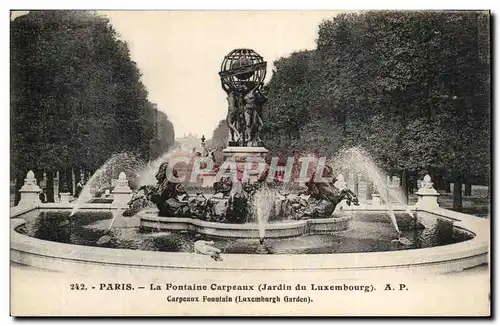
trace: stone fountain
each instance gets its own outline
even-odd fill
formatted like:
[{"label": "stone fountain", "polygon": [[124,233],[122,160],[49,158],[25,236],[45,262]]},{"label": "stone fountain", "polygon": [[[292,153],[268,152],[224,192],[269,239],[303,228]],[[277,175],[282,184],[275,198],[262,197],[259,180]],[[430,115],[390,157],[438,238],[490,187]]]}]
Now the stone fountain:
[{"label": "stone fountain", "polygon": [[[258,238],[260,242],[260,252],[264,252],[264,237],[284,237],[297,236],[312,232],[331,232],[347,229],[348,217],[340,218],[333,214],[337,205],[342,202],[342,206],[359,205],[356,195],[348,189],[342,175],[334,179],[332,169],[326,166],[326,175],[332,180],[328,183],[314,181],[315,171],[302,194],[290,196],[285,200],[277,199],[272,188],[276,181],[275,176],[270,176],[270,164],[266,157],[268,151],[259,135],[263,125],[262,111],[267,99],[263,91],[266,63],[262,57],[251,49],[237,49],[230,52],[223,60],[219,74],[221,85],[227,96],[228,106],[227,121],[230,135],[227,148],[223,149],[224,161],[215,168],[218,172],[213,183],[214,195],[203,193],[190,194],[181,180],[182,171],[172,162],[163,162],[156,175],[157,185],[142,187],[138,193],[130,202],[131,210],[136,211],[152,202],[157,208],[157,212],[148,211],[140,213],[142,227],[164,230],[176,230],[189,229],[201,233],[225,237]],[[204,150],[199,157],[188,160],[191,165],[186,171],[203,170],[202,176],[213,176],[216,172],[199,169],[198,165],[203,164],[206,169],[209,153]],[[267,223],[271,215],[280,223]],[[262,196],[255,196],[262,191],[264,186],[266,193]],[[201,139],[202,148],[205,149],[205,137]],[[124,215],[132,215],[129,211]]]},{"label": "stone fountain", "polygon": [[[230,139],[224,151],[226,167],[234,166],[237,174],[219,175],[220,168],[198,174],[209,176],[215,180],[210,184],[214,194],[189,191],[179,179],[183,171],[170,161],[164,162],[156,174],[156,183],[143,186],[132,194],[125,174],[121,174],[113,191],[114,206],[119,206],[128,201],[129,209],[122,216],[137,215],[141,226],[125,232],[108,233],[120,208],[115,208],[116,213],[105,233],[77,232],[77,228],[72,228],[72,234],[85,240],[86,246],[76,243],[62,243],[41,238],[27,232],[37,210],[63,209],[67,211],[78,208],[79,203],[41,203],[38,196],[41,190],[32,171],[27,174],[18,206],[11,209],[11,261],[39,268],[68,272],[79,271],[102,273],[102,268],[112,270],[114,277],[118,272],[145,269],[167,271],[170,275],[192,273],[198,277],[200,270],[216,274],[233,272],[238,278],[248,270],[253,278],[259,271],[266,281],[271,273],[304,272],[308,277],[311,271],[321,273],[330,280],[333,272],[349,279],[361,272],[416,272],[448,273],[488,263],[490,240],[489,220],[440,208],[437,202],[438,194],[427,175],[418,193],[418,204],[412,209],[436,238],[443,236],[436,226],[446,221],[447,230],[468,235],[466,240],[406,250],[400,237],[389,251],[378,249],[379,240],[372,240],[372,221],[356,220],[366,227],[364,237],[354,238],[359,245],[340,255],[337,250],[343,246],[336,231],[353,231],[355,222],[349,229],[350,214],[335,215],[335,209],[341,205],[358,205],[358,198],[347,186],[343,176],[333,177],[333,169],[327,166],[317,175],[327,175],[329,182],[317,182],[312,176],[300,193],[281,193],[274,185],[274,177],[269,178],[269,166],[266,156],[268,152],[258,134],[263,125],[262,111],[266,98],[263,93],[266,62],[252,50],[236,49],[225,57],[219,74],[222,87],[227,95]],[[299,248],[272,255],[253,255],[248,253],[267,253],[273,242],[285,242],[285,247],[294,243],[300,247],[306,237],[282,240],[277,238],[292,238],[311,234],[313,249],[321,249],[321,253],[301,252]],[[403,213],[409,211],[408,206],[390,208],[388,200],[380,201],[380,195],[385,196],[385,191],[375,196],[373,204],[355,208],[358,213],[371,214],[390,211],[395,221],[394,210]],[[359,154],[356,160],[340,161],[340,165],[351,165],[366,175],[377,176],[377,168]],[[219,239],[214,238],[227,238],[239,245],[252,246],[242,254],[215,247]],[[158,251],[166,243],[187,242],[191,233],[197,233],[192,247],[172,248],[174,252]],[[89,211],[101,210],[110,211],[112,204],[84,203],[80,209]],[[61,213],[47,211],[37,217],[34,222],[43,222],[47,217],[64,218]],[[141,241],[145,244],[154,244],[153,250],[138,249],[132,246]],[[65,231],[71,224],[57,221],[54,230]],[[188,160],[192,168],[201,163],[196,157]],[[124,240],[114,243],[112,249],[105,245],[113,239]],[[200,155],[204,159],[210,156],[210,151],[204,149]],[[264,163],[264,173],[260,173],[260,168],[256,162]],[[391,237],[393,229],[387,234],[379,232],[383,237]],[[158,231],[184,231],[183,234]],[[373,254],[365,251],[375,245]],[[202,254],[213,258],[207,259],[194,254]],[[132,242],[128,236],[131,232],[135,236]],[[76,216],[70,223],[80,222]],[[267,187],[270,196],[263,195]],[[143,233],[141,229],[149,229],[153,231]],[[205,235],[213,239],[200,239]]]}]

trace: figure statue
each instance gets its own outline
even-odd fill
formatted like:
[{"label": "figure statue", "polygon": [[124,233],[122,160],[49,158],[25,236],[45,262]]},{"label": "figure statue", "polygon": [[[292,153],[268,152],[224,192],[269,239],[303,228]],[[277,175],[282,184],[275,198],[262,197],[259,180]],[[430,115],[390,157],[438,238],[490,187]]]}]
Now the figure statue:
[{"label": "figure statue", "polygon": [[207,217],[208,199],[202,194],[204,193],[197,193],[195,197],[192,197],[188,199],[188,203],[190,214],[189,218],[190,217],[202,219],[206,219]]},{"label": "figure statue", "polygon": [[[159,188],[158,188],[160,196],[164,198],[174,198],[181,195],[187,195],[186,191],[182,188],[182,184],[176,181],[172,181],[167,178],[167,174],[168,162],[163,162],[160,166],[158,173],[157,172],[156,177],[158,184]],[[179,177],[178,172],[175,168],[172,168],[172,175],[176,180]]]},{"label": "figure statue", "polygon": [[208,208],[208,218],[212,221],[231,223],[242,223],[246,222],[248,210],[249,194],[246,189],[248,189],[240,182],[233,182],[230,177],[226,177],[214,183],[214,196],[209,199],[207,204]]},{"label": "figure statue", "polygon": [[264,104],[266,103],[268,99],[262,92],[261,87],[256,90],[255,99],[254,122],[252,133],[252,137],[257,146],[263,146],[263,142],[260,137],[260,133],[262,129],[263,125],[262,114]]},{"label": "figure statue", "polygon": [[239,110],[240,106],[238,105],[241,100],[238,98],[238,94],[232,90],[224,83],[221,78],[221,83],[223,90],[227,93],[228,111],[226,120],[228,125],[229,131],[229,146],[238,144],[240,138],[240,134],[238,130],[238,118],[240,113]]},{"label": "figure statue", "polygon": [[226,222],[233,223],[242,223],[246,222],[248,214],[249,198],[248,193],[245,191],[241,182],[234,182],[232,187],[229,197],[228,205],[226,213]]},{"label": "figure statue", "polygon": [[257,84],[254,88],[249,91],[244,97],[244,115],[245,121],[244,138],[247,142],[246,146],[262,146],[262,141],[260,138],[260,131],[263,125],[262,118],[262,108],[265,103],[267,99],[260,90],[262,84]]},{"label": "figure statue", "polygon": [[[129,208],[124,214],[130,216],[142,208],[149,207],[153,204],[158,208],[160,216],[176,216],[187,217],[191,214],[189,206],[189,197],[183,188],[181,183],[167,179],[168,162],[164,162],[160,166],[156,175],[157,183],[155,186],[145,186],[140,188],[138,192],[136,192],[128,204]],[[178,172],[176,169],[172,169],[172,175],[176,178],[178,178]]]},{"label": "figure statue", "polygon": [[229,146],[263,146],[260,136],[260,131],[263,125],[262,118],[262,108],[267,99],[261,91],[265,77],[267,64],[262,57],[252,50],[248,49],[235,49],[228,54],[224,59],[219,73],[222,87],[227,94],[228,108],[227,122],[229,127],[230,137]]},{"label": "figure statue", "polygon": [[232,188],[232,181],[230,177],[224,177],[217,181],[213,184],[214,191],[216,196],[220,193],[222,197],[224,197],[228,196]]},{"label": "figure statue", "polygon": [[205,157],[210,157],[214,163],[214,165],[216,161],[215,152],[217,152],[219,150],[219,146],[214,147],[216,148],[209,148],[206,150],[206,154]]}]

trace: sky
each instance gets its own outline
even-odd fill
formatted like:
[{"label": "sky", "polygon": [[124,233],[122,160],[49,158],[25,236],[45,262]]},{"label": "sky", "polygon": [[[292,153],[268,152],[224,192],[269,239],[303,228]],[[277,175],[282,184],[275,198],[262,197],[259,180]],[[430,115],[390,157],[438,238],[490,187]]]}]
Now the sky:
[{"label": "sky", "polygon": [[214,129],[227,113],[226,95],[221,87],[218,74],[223,57],[235,48],[251,48],[261,55],[268,63],[267,82],[271,76],[272,63],[279,58],[304,49],[314,49],[319,25],[322,20],[331,18],[341,12],[335,11],[100,11],[99,14],[108,16],[120,38],[128,43],[132,58],[137,64],[142,73],[142,81],[149,92],[149,99],[168,115],[174,126],[177,138],[189,133],[211,137]]}]

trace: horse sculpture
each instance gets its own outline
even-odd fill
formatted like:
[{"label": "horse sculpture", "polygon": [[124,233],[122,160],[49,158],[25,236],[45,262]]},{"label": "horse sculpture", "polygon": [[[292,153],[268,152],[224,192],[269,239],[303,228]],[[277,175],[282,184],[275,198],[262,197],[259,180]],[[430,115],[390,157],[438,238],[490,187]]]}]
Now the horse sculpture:
[{"label": "horse sculpture", "polygon": [[325,166],[325,177],[331,180],[327,182],[319,182],[315,181],[315,172],[311,177],[310,181],[306,183],[307,190],[299,195],[294,195],[284,194],[275,209],[282,215],[287,215],[293,219],[327,218],[331,217],[337,206],[341,201],[345,200],[346,204],[350,206],[352,204],[359,205],[359,201],[355,193],[347,188],[339,189],[335,186],[336,178],[333,177],[333,171],[331,167]]}]

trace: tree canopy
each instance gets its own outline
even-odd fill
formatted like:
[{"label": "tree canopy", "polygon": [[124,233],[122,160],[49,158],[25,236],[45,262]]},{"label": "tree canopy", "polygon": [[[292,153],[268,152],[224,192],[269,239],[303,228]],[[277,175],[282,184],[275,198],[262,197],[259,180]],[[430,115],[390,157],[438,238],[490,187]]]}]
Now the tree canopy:
[{"label": "tree canopy", "polygon": [[277,60],[272,78],[268,84],[270,98],[264,110],[265,128],[263,132],[266,144],[273,152],[286,155],[305,153],[332,156],[343,147],[362,146],[375,158],[380,166],[393,173],[405,172],[413,175],[438,174],[452,182],[464,183],[473,180],[482,184],[488,184],[490,163],[490,99],[489,14],[485,12],[370,11],[359,14],[343,14],[322,22],[319,28],[316,50],[293,53],[288,57]]},{"label": "tree canopy", "polygon": [[32,11],[28,14],[17,18],[10,23],[11,46],[11,167],[14,172],[26,173],[28,169],[53,171],[73,168],[91,170],[96,169],[115,153],[130,152],[143,159],[153,159],[167,150],[174,143],[174,129],[167,116],[147,99],[148,93],[140,79],[141,75],[136,63],[132,61],[127,44],[121,40],[107,18],[88,11]]}]

